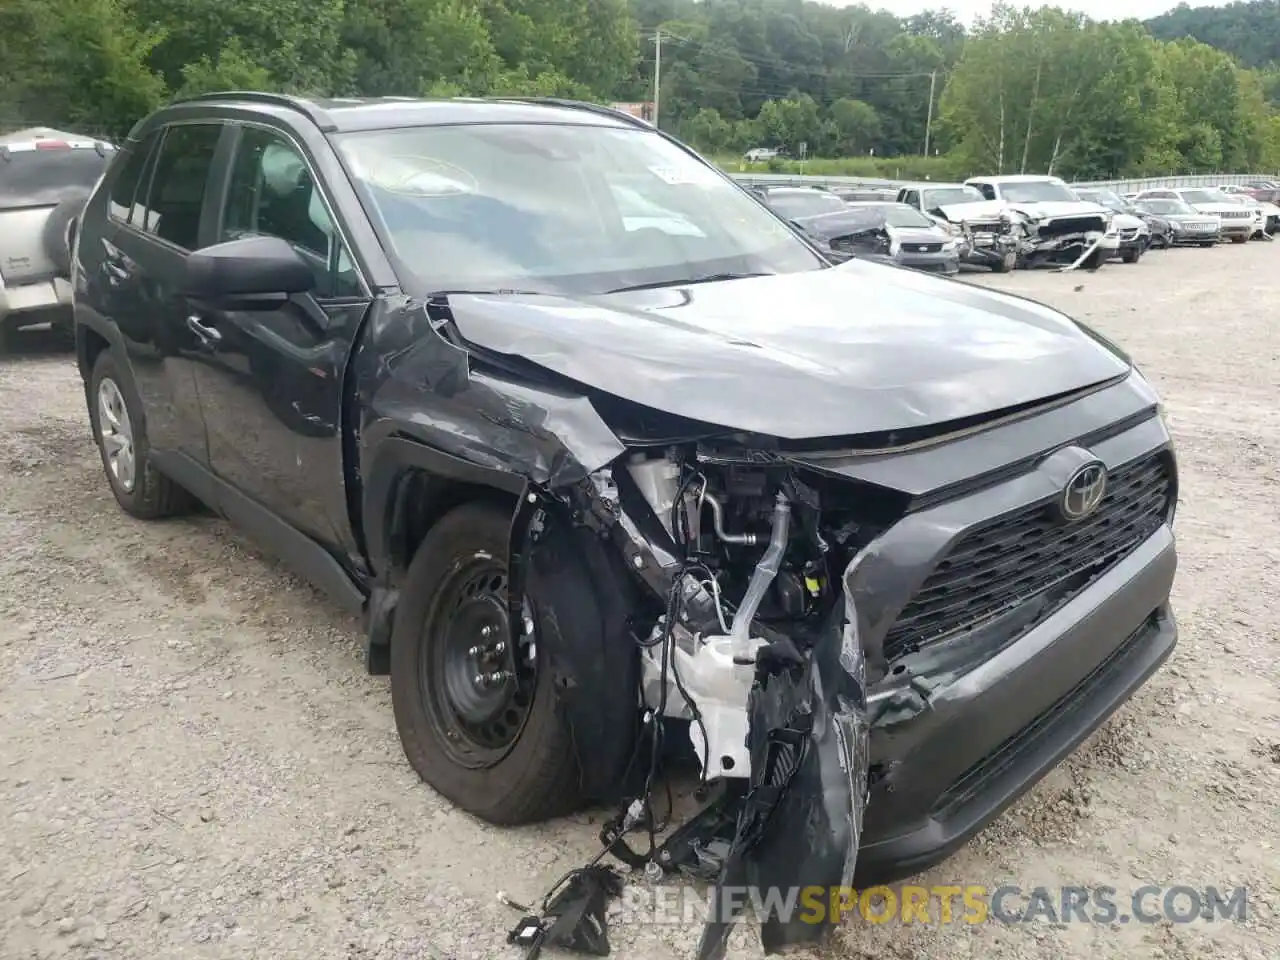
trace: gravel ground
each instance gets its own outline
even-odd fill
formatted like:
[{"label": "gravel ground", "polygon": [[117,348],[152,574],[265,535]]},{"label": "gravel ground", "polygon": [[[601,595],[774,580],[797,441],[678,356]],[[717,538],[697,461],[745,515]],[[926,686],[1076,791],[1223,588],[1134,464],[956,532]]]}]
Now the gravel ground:
[{"label": "gravel ground", "polygon": [[[595,852],[595,815],[515,831],[489,828],[454,810],[415,778],[402,757],[393,727],[387,680],[363,674],[359,627],[213,517],[149,525],[128,520],[112,502],[89,436],[83,398],[72,362],[29,337],[0,361],[0,947],[0,957],[473,958],[519,957],[503,938],[515,915],[494,900],[499,887],[525,900]],[[1180,449],[1184,497],[1177,522],[1182,560],[1175,596],[1183,634],[1173,661],[1088,744],[969,846],[923,879],[929,884],[1108,885],[1126,894],[1145,883],[1250,888],[1248,923],[873,925],[857,921],[844,927],[824,955],[849,958],[1280,957],[1276,845],[1280,843],[1280,639],[1277,456],[1280,452],[1280,340],[1271,284],[1280,244],[1152,254],[1137,266],[1110,265],[1095,275],[1038,273],[969,279],[1041,299],[1090,322],[1128,348],[1163,392]],[[620,915],[611,928],[615,957],[654,960],[691,956],[698,926],[645,924]],[[754,931],[741,930],[732,943],[734,957],[758,957]]]}]

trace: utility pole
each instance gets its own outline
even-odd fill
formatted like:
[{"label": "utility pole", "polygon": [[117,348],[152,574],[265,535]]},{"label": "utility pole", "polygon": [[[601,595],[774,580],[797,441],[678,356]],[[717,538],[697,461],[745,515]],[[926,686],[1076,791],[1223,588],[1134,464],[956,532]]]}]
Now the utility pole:
[{"label": "utility pole", "polygon": [[662,37],[662,32],[660,28],[655,31],[653,39],[655,46],[655,56],[653,82],[653,97],[652,122],[654,126],[658,128],[659,116],[661,69]]},{"label": "utility pole", "polygon": [[932,117],[937,75],[936,67],[930,74],[930,82],[928,108],[926,126],[924,145],[924,156],[929,156]]}]

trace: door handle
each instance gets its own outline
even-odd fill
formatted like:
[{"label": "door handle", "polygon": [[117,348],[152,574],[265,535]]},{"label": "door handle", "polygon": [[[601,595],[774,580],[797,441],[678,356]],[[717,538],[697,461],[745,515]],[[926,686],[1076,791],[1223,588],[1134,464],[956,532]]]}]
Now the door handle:
[{"label": "door handle", "polygon": [[109,279],[113,281],[122,281],[128,279],[129,273],[127,269],[122,265],[112,260],[108,259],[103,261],[103,268]]},{"label": "door handle", "polygon": [[193,314],[187,317],[187,326],[205,345],[214,345],[221,341],[222,335],[217,329],[202,322],[198,316]]}]

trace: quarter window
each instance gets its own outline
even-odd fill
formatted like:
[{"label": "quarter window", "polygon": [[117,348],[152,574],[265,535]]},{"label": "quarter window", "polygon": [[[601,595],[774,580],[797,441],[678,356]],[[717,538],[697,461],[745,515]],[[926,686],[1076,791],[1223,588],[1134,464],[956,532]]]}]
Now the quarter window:
[{"label": "quarter window", "polygon": [[139,143],[133,145],[122,159],[123,166],[112,187],[109,199],[108,212],[112,218],[128,223],[132,214],[135,200],[141,184],[145,195],[147,177],[152,169],[151,161],[155,146],[160,137],[160,131],[154,131]]},{"label": "quarter window", "polygon": [[317,281],[316,292],[319,297],[351,297],[362,295],[355,267],[335,228],[311,168],[295,146],[278,134],[257,128],[245,128],[236,153],[219,240],[224,241],[251,236],[271,235],[289,242],[314,271]]},{"label": "quarter window", "polygon": [[[222,127],[216,124],[174,125],[169,128],[161,147],[147,201],[143,229],[185,250],[198,249],[200,220],[207,185]],[[133,221],[136,226],[138,211],[134,211]]]}]

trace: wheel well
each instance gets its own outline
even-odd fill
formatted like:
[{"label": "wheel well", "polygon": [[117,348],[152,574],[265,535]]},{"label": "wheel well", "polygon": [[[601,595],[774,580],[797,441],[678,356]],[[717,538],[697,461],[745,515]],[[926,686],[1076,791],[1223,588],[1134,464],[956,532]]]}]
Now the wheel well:
[{"label": "wheel well", "polygon": [[76,348],[78,366],[83,380],[87,384],[92,373],[93,368],[101,352],[109,347],[108,341],[101,335],[95,331],[83,325],[77,325]]},{"label": "wheel well", "polygon": [[515,496],[507,492],[483,485],[442,479],[420,469],[408,469],[397,478],[388,507],[386,540],[391,566],[397,577],[407,569],[418,547],[434,524],[455,507],[468,502],[489,502],[514,512],[517,500]]}]

